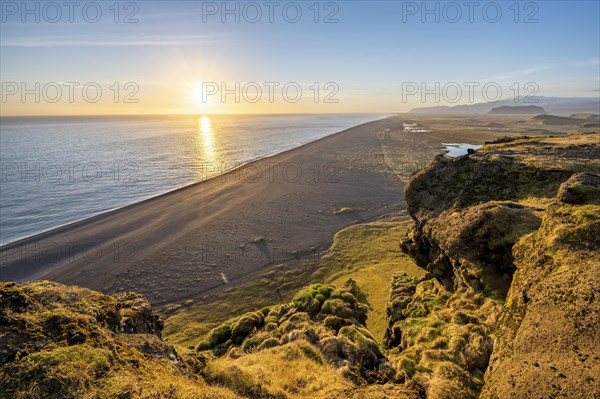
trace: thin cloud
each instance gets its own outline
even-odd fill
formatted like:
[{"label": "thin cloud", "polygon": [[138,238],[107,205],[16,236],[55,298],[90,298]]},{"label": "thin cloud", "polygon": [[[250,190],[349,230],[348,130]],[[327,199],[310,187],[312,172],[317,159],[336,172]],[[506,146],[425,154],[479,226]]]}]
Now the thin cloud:
[{"label": "thin cloud", "polygon": [[583,67],[596,66],[600,65],[600,58],[596,57],[592,57],[590,58],[585,60],[573,62],[566,63],[564,64],[565,66],[574,67]]},{"label": "thin cloud", "polygon": [[77,46],[92,46],[105,47],[128,46],[175,46],[198,45],[214,43],[216,39],[205,36],[174,36],[172,37],[150,38],[146,37],[137,39],[115,40],[96,40],[92,38],[86,39],[78,39],[58,37],[51,38],[45,37],[10,38],[6,39],[0,39],[0,46],[13,47],[54,47]]},{"label": "thin cloud", "polygon": [[503,74],[490,77],[486,79],[480,79],[480,81],[506,81],[524,77],[544,70],[550,69],[552,67],[549,65],[540,65],[528,68],[510,72]]}]

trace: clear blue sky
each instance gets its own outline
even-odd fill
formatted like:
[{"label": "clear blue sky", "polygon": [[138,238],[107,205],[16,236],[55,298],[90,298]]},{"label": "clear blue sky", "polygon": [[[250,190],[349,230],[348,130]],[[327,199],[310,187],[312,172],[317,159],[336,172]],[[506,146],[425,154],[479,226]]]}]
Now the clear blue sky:
[{"label": "clear blue sky", "polygon": [[[65,93],[57,103],[20,101],[17,94],[2,101],[3,114],[94,113],[249,112],[396,112],[423,105],[419,94],[403,99],[403,85],[412,82],[433,88],[435,83],[494,82],[503,87],[503,98],[512,96],[509,86],[534,82],[539,89],[538,95],[592,97],[600,95],[600,1],[475,2],[471,22],[467,2],[427,2],[426,7],[440,12],[423,15],[423,2],[379,1],[345,1],[319,2],[319,22],[315,24],[315,1],[297,1],[303,13],[298,22],[292,23],[297,11],[292,2],[273,2],[273,23],[264,0],[254,3],[238,2],[240,23],[230,13],[222,23],[222,2],[185,1],[181,2],[154,1],[120,2],[119,23],[115,23],[114,1],[100,2],[102,15],[95,24],[96,9],[90,7],[85,15],[81,7],[74,9],[72,22],[67,7],[61,7],[62,17],[52,24],[57,11],[39,2],[39,22],[34,22],[35,14],[23,14],[21,2],[2,2],[1,43],[1,81],[22,84],[57,82],[96,82],[104,88],[102,100],[94,104],[75,98],[73,103],[65,102]],[[294,104],[277,97],[272,104],[263,99],[254,105],[243,98],[236,104],[232,95],[223,102],[217,94],[208,102],[199,99],[203,82],[227,83],[231,88],[237,82],[278,82],[282,85],[295,81],[304,89],[301,100]],[[140,101],[135,105],[106,100],[114,93],[106,88],[115,82],[122,86],[127,82],[134,82],[140,90],[133,96]],[[323,88],[326,82],[333,82],[340,91],[334,95],[338,103],[323,103],[324,96],[331,91]],[[309,88],[315,81],[321,86],[317,104]],[[263,15],[256,23],[249,22],[256,14],[257,3]],[[130,12],[138,22],[122,23]],[[337,22],[323,23],[330,13]],[[475,89],[476,101],[481,100],[481,89]],[[469,103],[464,92],[458,103]],[[236,8],[236,2],[228,2],[228,8]],[[436,105],[431,96],[426,105]],[[497,17],[497,4],[503,14]],[[27,2],[32,10],[36,2]]]}]

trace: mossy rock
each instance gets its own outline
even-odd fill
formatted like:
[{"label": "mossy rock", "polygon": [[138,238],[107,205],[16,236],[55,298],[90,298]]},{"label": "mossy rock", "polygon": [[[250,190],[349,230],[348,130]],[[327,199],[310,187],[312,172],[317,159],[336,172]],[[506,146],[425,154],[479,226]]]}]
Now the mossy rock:
[{"label": "mossy rock", "polygon": [[298,310],[302,312],[306,312],[312,315],[316,315],[319,311],[321,307],[321,303],[309,290],[305,290],[300,292],[294,297],[292,301],[294,305]]},{"label": "mossy rock", "polygon": [[295,329],[282,336],[281,341],[284,344],[300,340],[304,340],[308,342],[309,338],[304,330],[299,329]]},{"label": "mossy rock", "polygon": [[5,283],[1,283],[0,308],[0,321],[5,314],[5,310],[9,309],[13,312],[21,312],[29,308],[30,309],[34,307],[39,308],[41,305],[37,302],[35,298],[28,294],[23,288],[23,287],[13,282],[9,282]]},{"label": "mossy rock", "polygon": [[452,320],[454,323],[463,325],[466,324],[478,324],[479,322],[478,318],[468,315],[462,311],[458,311],[453,315]]},{"label": "mossy rock", "polygon": [[339,329],[343,327],[351,324],[351,322],[347,319],[341,318],[334,315],[327,315],[323,321],[324,326],[333,330],[337,333]]},{"label": "mossy rock", "polygon": [[245,352],[250,352],[261,344],[261,341],[253,337],[248,337],[250,338],[245,339],[241,347],[241,349]]},{"label": "mossy rock", "polygon": [[323,338],[319,343],[319,346],[325,360],[329,363],[339,368],[348,363],[353,364],[356,362],[357,358],[358,349],[354,343],[346,337],[342,336],[331,336]]},{"label": "mossy rock", "polygon": [[403,375],[404,379],[411,379],[415,374],[417,370],[417,366],[414,360],[406,356],[402,356],[398,361],[396,367],[399,372]]},{"label": "mossy rock", "polygon": [[321,312],[323,314],[328,314],[336,316],[345,319],[349,319],[353,317],[354,313],[350,306],[341,298],[333,298],[327,300],[323,305]]},{"label": "mossy rock", "polygon": [[[109,398],[118,397],[190,397],[181,392],[207,392],[213,396],[215,389],[197,377],[206,364],[206,357],[182,349],[182,354],[160,339],[162,324],[146,300],[140,294],[128,293],[109,296],[87,289],[45,281],[37,281],[23,284],[0,283],[0,398]],[[212,348],[213,344],[221,342],[224,338],[214,338],[222,334],[213,334],[212,344],[207,339],[198,347],[202,350]],[[224,351],[233,344],[229,339],[217,345],[216,352]]]},{"label": "mossy rock", "polygon": [[401,343],[402,335],[402,331],[401,324],[398,320],[386,329],[383,343],[384,347],[388,349],[398,347]]},{"label": "mossy rock", "polygon": [[208,335],[207,340],[211,346],[211,347],[215,347],[231,339],[232,335],[232,328],[230,324],[225,323],[217,327],[210,331]]},{"label": "mossy rock", "polygon": [[228,340],[211,348],[212,350],[213,355],[218,356],[222,356],[226,354],[230,348],[234,343],[231,339]]},{"label": "mossy rock", "polygon": [[384,357],[377,342],[367,329],[355,326],[346,326],[341,328],[338,334],[338,337],[345,337],[355,344],[362,350],[366,350],[370,351],[378,358]]},{"label": "mossy rock", "polygon": [[600,204],[600,176],[589,173],[577,173],[572,176],[564,183],[560,187],[557,194],[557,197],[561,202],[571,204]]},{"label": "mossy rock", "polygon": [[482,382],[475,378],[455,364],[451,362],[446,361],[437,363],[433,371],[432,376],[427,389],[427,398],[474,398],[479,396],[478,394],[481,389]]},{"label": "mossy rock", "polygon": [[254,330],[259,328],[263,325],[264,319],[262,313],[258,312],[249,312],[241,317],[231,325],[231,337],[235,344],[241,344],[244,338],[254,331]]},{"label": "mossy rock", "polygon": [[330,285],[317,285],[313,286],[316,287],[319,294],[324,296],[325,298],[329,298],[331,294],[335,289],[335,287]]},{"label": "mossy rock", "polygon": [[351,278],[345,282],[344,287],[345,290],[354,297],[354,300],[350,299],[350,302],[358,301],[366,304],[367,302],[367,298],[363,291],[360,288],[356,282]]},{"label": "mossy rock", "polygon": [[285,321],[280,325],[278,330],[282,333],[287,333],[295,329],[301,329],[310,326],[311,319],[308,313],[304,312],[299,312],[294,314]]},{"label": "mossy rock", "polygon": [[281,307],[275,307],[270,309],[269,313],[264,317],[264,323],[266,324],[273,323],[277,325],[281,316],[280,311],[281,311]]},{"label": "mossy rock", "polygon": [[200,352],[201,351],[209,350],[213,348],[213,346],[209,341],[205,340],[202,340],[196,347],[196,351]]},{"label": "mossy rock", "polygon": [[44,394],[38,397],[51,398],[72,398],[79,397],[81,387],[88,385],[108,372],[111,365],[110,358],[112,356],[109,350],[81,345],[75,345],[31,354],[17,363],[9,364],[5,370],[10,377],[9,381],[2,381],[3,391],[9,391],[16,390],[21,384],[25,384],[36,387],[38,391]]},{"label": "mossy rock", "polygon": [[257,348],[258,351],[262,350],[267,349],[281,345],[281,341],[277,338],[271,337],[272,338],[268,338],[262,342],[260,344]]},{"label": "mossy rock", "polygon": [[245,351],[241,348],[237,346],[234,346],[230,347],[226,354],[229,358],[236,359],[242,357],[245,353]]},{"label": "mossy rock", "polygon": [[315,346],[305,341],[299,341],[298,345],[299,345],[300,350],[310,359],[316,363],[320,364],[324,364],[323,357],[320,351],[315,348]]},{"label": "mossy rock", "polygon": [[262,314],[263,318],[266,318],[273,308],[272,306],[268,306],[268,307],[261,308],[259,312]]}]

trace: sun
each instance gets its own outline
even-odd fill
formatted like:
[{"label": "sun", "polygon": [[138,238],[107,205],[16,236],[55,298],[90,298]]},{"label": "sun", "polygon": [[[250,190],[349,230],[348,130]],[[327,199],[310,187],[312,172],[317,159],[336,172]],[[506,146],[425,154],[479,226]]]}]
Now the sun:
[{"label": "sun", "polygon": [[203,106],[207,105],[210,96],[206,96],[203,89],[202,83],[194,84],[191,90],[191,95],[192,101],[195,106]]},{"label": "sun", "polygon": [[212,130],[212,126],[210,118],[206,116],[202,116],[199,121],[201,130],[203,132],[206,134],[206,132],[211,132]]},{"label": "sun", "polygon": [[219,103],[219,97],[206,90],[202,82],[197,82],[188,86],[188,107],[192,113],[201,114],[215,114],[221,112],[222,104]]}]

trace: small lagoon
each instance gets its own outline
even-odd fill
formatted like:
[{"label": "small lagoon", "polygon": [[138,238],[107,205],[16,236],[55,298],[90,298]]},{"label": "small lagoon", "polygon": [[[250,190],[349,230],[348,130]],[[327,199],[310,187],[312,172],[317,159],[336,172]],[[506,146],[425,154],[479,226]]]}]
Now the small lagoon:
[{"label": "small lagoon", "polygon": [[477,150],[483,146],[481,145],[476,145],[464,143],[442,143],[444,151],[445,151],[447,156],[452,157],[457,157],[467,155],[469,149]]}]

